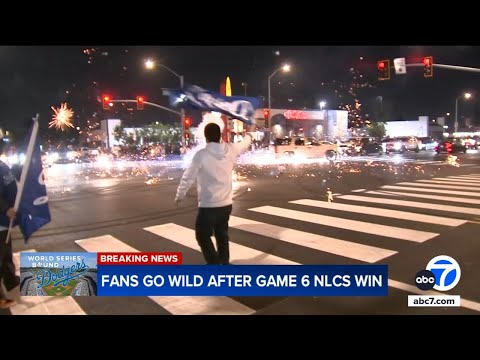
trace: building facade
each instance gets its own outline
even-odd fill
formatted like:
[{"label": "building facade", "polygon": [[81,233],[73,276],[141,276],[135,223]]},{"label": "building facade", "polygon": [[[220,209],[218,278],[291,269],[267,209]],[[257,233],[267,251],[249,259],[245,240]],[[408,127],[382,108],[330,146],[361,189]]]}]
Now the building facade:
[{"label": "building facade", "polygon": [[[308,110],[286,109],[270,109],[270,124],[268,124],[273,138],[281,138],[295,135],[312,136],[322,140],[328,140],[345,139],[349,137],[348,128],[348,112],[343,110]],[[264,109],[258,109],[255,113],[255,118],[257,126],[260,130],[265,127]]]}]

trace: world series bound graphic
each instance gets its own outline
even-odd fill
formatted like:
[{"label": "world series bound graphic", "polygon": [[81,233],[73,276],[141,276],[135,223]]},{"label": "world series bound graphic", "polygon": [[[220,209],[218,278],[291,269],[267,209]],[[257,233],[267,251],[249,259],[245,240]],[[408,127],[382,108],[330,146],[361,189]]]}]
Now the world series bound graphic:
[{"label": "world series bound graphic", "polygon": [[50,253],[46,252],[42,253],[22,252],[20,255],[20,294],[24,296],[97,296],[97,254],[81,252]]}]

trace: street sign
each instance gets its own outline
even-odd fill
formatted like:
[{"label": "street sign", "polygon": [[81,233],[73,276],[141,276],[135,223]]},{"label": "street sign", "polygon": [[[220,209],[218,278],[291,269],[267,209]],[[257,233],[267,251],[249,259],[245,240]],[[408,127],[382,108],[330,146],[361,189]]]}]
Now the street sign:
[{"label": "street sign", "polygon": [[395,72],[397,75],[406,74],[406,63],[405,58],[398,58],[394,59],[394,64]]}]

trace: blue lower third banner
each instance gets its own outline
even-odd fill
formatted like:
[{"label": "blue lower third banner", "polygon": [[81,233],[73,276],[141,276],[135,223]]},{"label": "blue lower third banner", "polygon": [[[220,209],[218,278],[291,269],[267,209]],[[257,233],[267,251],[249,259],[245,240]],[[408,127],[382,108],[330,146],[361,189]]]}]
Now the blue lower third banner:
[{"label": "blue lower third banner", "polygon": [[142,265],[138,266],[126,265],[98,265],[98,281],[97,296],[104,296],[388,296],[388,265],[229,265],[225,266],[207,265],[184,265],[162,266]]}]

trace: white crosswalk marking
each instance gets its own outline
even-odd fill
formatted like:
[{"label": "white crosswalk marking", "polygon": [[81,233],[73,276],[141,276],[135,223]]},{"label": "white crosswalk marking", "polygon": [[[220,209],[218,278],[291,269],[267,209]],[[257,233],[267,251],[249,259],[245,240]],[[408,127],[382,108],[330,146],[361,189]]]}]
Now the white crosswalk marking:
[{"label": "white crosswalk marking", "polygon": [[[411,197],[428,199],[444,201],[450,202],[470,204],[480,204],[480,199],[472,199],[456,197],[444,196],[439,195],[421,194],[411,193],[407,193],[392,191],[369,191],[364,194],[378,195],[389,196],[406,196]],[[435,209],[437,209],[439,205],[435,203]],[[383,203],[383,199],[378,201]]]},{"label": "white crosswalk marking", "polygon": [[[474,186],[466,184],[460,185],[453,185],[439,184],[434,186],[434,187],[438,189],[459,190],[474,191],[478,191],[479,189],[474,187]],[[398,183],[395,185],[408,186],[415,186],[421,188],[431,188],[432,186],[431,184],[426,184],[414,182],[400,182],[402,183]]]},{"label": "white crosswalk marking", "polygon": [[459,176],[474,177],[479,177],[480,179],[480,174],[474,173],[470,174],[464,174]]},{"label": "white crosswalk marking", "polygon": [[478,184],[480,184],[480,180],[476,180],[467,178],[434,178],[431,180],[441,181],[450,183],[454,181],[458,183]]},{"label": "white crosswalk marking", "polygon": [[[64,296],[56,297],[50,296],[46,297],[42,296],[20,296],[19,287],[15,288],[15,297],[17,299],[17,304],[10,308],[11,315],[62,315],[66,314],[71,315],[87,315],[72,297],[62,297]],[[17,271],[17,275],[19,275],[20,267],[20,253],[15,253],[13,258]],[[27,252],[35,252],[33,249]]]},{"label": "white crosswalk marking", "polygon": [[377,208],[366,206],[362,206],[339,203],[329,203],[322,201],[307,199],[303,199],[299,200],[291,201],[289,203],[321,208],[369,215],[414,221],[439,225],[450,226],[454,227],[459,226],[467,222],[466,220],[455,219],[437,216],[419,214],[415,213],[381,208]]},{"label": "white crosswalk marking", "polygon": [[459,185],[475,187],[480,187],[480,183],[478,182],[463,181],[451,180],[416,180],[416,183],[436,184],[455,185]]},{"label": "white crosswalk marking", "polygon": [[[234,264],[248,264],[271,265],[295,265],[295,262],[260,251],[238,244],[231,242],[230,244],[231,256],[231,262]],[[167,224],[152,226],[143,229],[145,230],[167,239],[194,250],[199,251],[200,249],[196,240],[195,239],[195,231],[189,228],[170,223]]]},{"label": "white crosswalk marking", "polygon": [[463,180],[468,180],[474,182],[480,182],[480,179],[478,177],[468,176],[450,176],[446,178],[450,179]]},{"label": "white crosswalk marking", "polygon": [[[174,315],[246,315],[254,313],[254,310],[228,297],[201,296],[197,297],[189,296],[150,296],[149,298],[161,306]],[[138,252],[138,250],[121,241],[110,235],[105,235],[98,237],[85,239],[74,241],[80,246],[88,252]]]},{"label": "white crosswalk marking", "polygon": [[[399,190],[403,190],[421,192],[437,193],[441,193],[443,194],[447,191],[445,190],[439,189],[435,189],[416,187],[409,187],[390,185],[385,185],[381,187],[382,189]],[[480,197],[480,193],[469,192],[465,191],[449,191],[448,193],[453,195],[468,196],[476,197]]]},{"label": "white crosswalk marking", "polygon": [[286,242],[313,249],[337,255],[370,263],[374,263],[398,253],[395,251],[361,244],[324,236],[264,223],[235,216],[231,216],[229,225],[234,228]]},{"label": "white crosswalk marking", "polygon": [[343,199],[359,201],[363,202],[387,204],[392,205],[403,206],[417,208],[437,210],[441,211],[450,212],[469,214],[474,215],[480,215],[480,209],[446,205],[437,204],[411,201],[394,199],[380,198],[369,197],[365,196],[353,195],[344,195],[340,197]]},{"label": "white crosswalk marking", "polygon": [[439,235],[436,233],[428,232],[378,224],[328,216],[269,206],[261,206],[263,207],[252,208],[248,210],[252,211],[307,222],[333,227],[382,236],[387,236],[392,238],[420,243],[431,239]]}]

